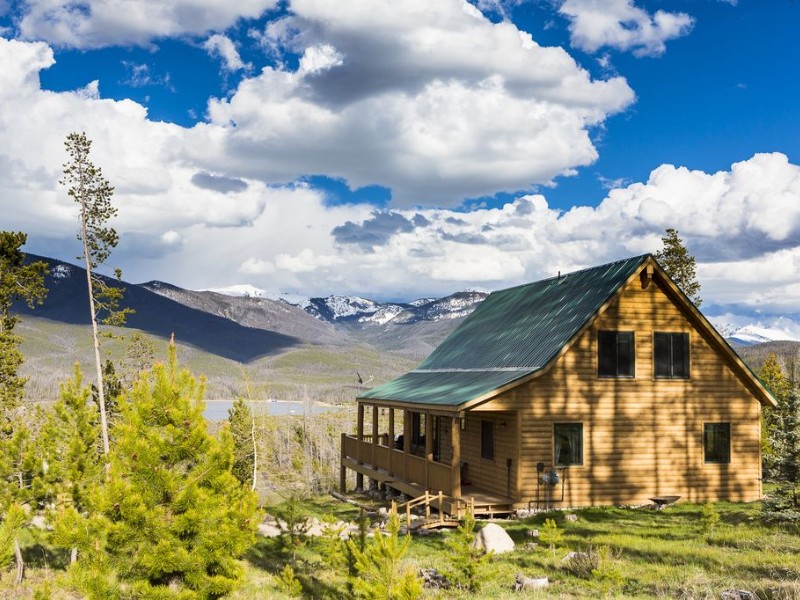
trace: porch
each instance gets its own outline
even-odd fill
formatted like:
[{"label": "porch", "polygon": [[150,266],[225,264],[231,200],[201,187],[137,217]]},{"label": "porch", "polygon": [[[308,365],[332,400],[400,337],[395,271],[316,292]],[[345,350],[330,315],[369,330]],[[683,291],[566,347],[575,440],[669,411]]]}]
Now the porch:
[{"label": "porch", "polygon": [[462,459],[462,431],[465,427],[465,415],[444,415],[403,410],[399,436],[395,431],[395,408],[383,406],[383,421],[388,431],[379,433],[379,406],[371,406],[371,433],[364,433],[365,412],[367,407],[359,403],[357,431],[355,435],[343,433],[341,437],[341,459],[340,488],[343,493],[346,487],[346,471],[350,468],[356,475],[356,489],[364,489],[364,477],[378,485],[391,488],[412,498],[417,498],[426,494],[437,497],[431,501],[433,507],[456,517],[464,514],[467,505],[471,504],[476,515],[499,515],[511,513],[515,502],[509,493],[503,495],[476,482],[467,481],[465,474],[469,474],[469,464]]}]

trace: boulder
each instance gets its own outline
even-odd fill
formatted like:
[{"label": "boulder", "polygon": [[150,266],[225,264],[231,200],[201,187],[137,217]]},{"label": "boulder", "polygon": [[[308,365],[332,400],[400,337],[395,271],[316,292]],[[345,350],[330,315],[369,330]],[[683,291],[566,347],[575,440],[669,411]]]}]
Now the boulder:
[{"label": "boulder", "polygon": [[496,554],[500,554],[513,551],[515,548],[515,544],[506,531],[498,525],[493,523],[489,523],[482,528],[475,536],[474,547],[484,549],[487,553],[492,552]]},{"label": "boulder", "polygon": [[450,589],[450,582],[444,575],[434,568],[426,568],[420,570],[419,575],[423,580],[423,587],[427,589],[445,590]]},{"label": "boulder", "polygon": [[282,534],[282,530],[277,524],[265,522],[258,525],[258,533],[263,536],[268,537],[277,537]]},{"label": "boulder", "polygon": [[544,588],[549,586],[549,581],[547,577],[526,577],[521,572],[516,575],[514,590],[518,592]]},{"label": "boulder", "polygon": [[745,590],[740,590],[730,589],[722,592],[721,596],[721,600],[757,600],[757,596],[752,592]]},{"label": "boulder", "polygon": [[582,552],[570,551],[562,560],[562,562],[567,562],[573,560],[589,560],[589,554]]}]

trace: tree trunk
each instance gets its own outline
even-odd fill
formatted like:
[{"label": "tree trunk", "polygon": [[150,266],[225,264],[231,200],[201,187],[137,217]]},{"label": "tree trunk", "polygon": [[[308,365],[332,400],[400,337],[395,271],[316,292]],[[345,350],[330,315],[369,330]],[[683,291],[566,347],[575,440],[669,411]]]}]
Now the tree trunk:
[{"label": "tree trunk", "polygon": [[15,577],[16,584],[20,584],[22,582],[24,574],[24,562],[18,540],[15,536],[14,541],[14,550],[16,561],[16,579]]},{"label": "tree trunk", "polygon": [[[98,397],[101,421],[101,431],[104,455],[108,455],[110,451],[109,444],[102,367],[100,352],[99,337],[93,288],[91,265],[87,237],[85,206],[82,201],[81,206],[82,236],[88,291],[93,338],[93,342],[97,381]],[[106,466],[108,469],[108,462]]]},{"label": "tree trunk", "polygon": [[77,561],[78,554],[78,550],[75,546],[71,549],[70,556],[70,564],[75,564]]},{"label": "tree trunk", "polygon": [[253,445],[253,463],[252,490],[255,491],[257,486],[257,448],[255,434],[255,417],[252,417],[251,436],[252,441]]}]

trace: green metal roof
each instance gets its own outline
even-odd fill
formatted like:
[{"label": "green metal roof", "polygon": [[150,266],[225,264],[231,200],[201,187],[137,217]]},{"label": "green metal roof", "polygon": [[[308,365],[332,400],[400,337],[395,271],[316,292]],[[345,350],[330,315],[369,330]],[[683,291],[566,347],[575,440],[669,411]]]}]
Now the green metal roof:
[{"label": "green metal roof", "polygon": [[636,271],[650,255],[644,255],[492,293],[478,307],[461,325],[457,328],[414,370],[396,379],[360,394],[359,400],[379,400],[447,407],[454,407],[471,401],[545,367]]}]

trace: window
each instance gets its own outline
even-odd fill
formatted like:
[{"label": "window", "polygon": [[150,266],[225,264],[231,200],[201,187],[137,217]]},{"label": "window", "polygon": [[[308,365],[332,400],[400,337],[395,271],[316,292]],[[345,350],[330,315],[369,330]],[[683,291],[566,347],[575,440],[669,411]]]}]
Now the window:
[{"label": "window", "polygon": [[690,374],[689,357],[689,333],[667,333],[655,332],[654,337],[654,370],[656,378],[688,379]]},{"label": "window", "polygon": [[598,331],[598,376],[603,377],[634,377],[635,368],[634,351],[634,332]]},{"label": "window", "polygon": [[706,423],[704,426],[704,455],[706,463],[711,463],[726,464],[730,463],[731,434],[730,423]]},{"label": "window", "polygon": [[491,421],[481,421],[481,457],[485,459],[494,460],[494,423]]},{"label": "window", "polygon": [[583,465],[583,427],[582,423],[554,423],[554,464],[559,466],[578,465]]}]

